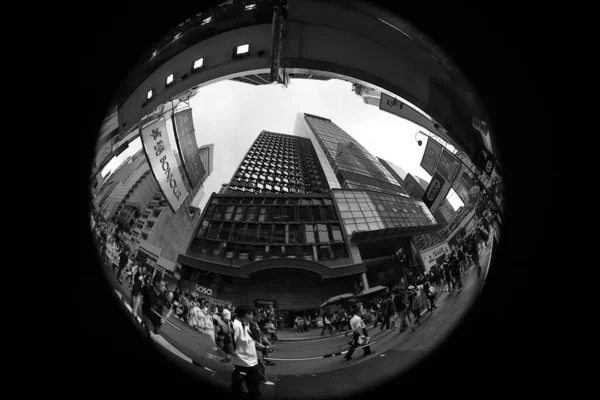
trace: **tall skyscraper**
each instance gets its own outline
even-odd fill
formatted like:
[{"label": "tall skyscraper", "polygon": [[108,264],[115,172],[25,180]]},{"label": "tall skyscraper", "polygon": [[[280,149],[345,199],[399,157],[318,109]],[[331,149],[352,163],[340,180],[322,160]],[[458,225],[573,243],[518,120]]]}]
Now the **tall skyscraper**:
[{"label": "tall skyscraper", "polygon": [[200,159],[204,167],[205,173],[200,182],[205,182],[207,178],[211,175],[213,170],[214,154],[214,144],[207,144],[209,145],[204,145],[199,148]]},{"label": "tall skyscraper", "polygon": [[408,197],[408,195],[401,185],[379,161],[376,157],[372,155],[358,142],[329,119],[308,114],[299,113],[296,122],[294,135],[309,137],[315,146],[320,147],[332,169],[339,184],[342,188],[353,189],[364,189],[388,192]]},{"label": "tall skyscraper", "polygon": [[177,261],[183,266],[182,279],[192,290],[197,285],[211,289],[213,298],[234,303],[257,304],[261,301],[273,301],[279,310],[296,311],[318,308],[323,301],[332,296],[399,280],[399,272],[381,275],[382,270],[390,267],[374,260],[386,259],[390,263],[401,245],[410,254],[410,236],[441,228],[422,201],[410,198],[389,172],[357,142],[327,119],[301,114],[298,119],[294,136],[278,133],[263,131],[250,148],[224,191],[212,195],[203,211],[200,223],[185,254],[180,255]]},{"label": "tall skyscraper", "polygon": [[401,168],[388,161],[382,159],[378,157],[379,162],[385,167],[396,180],[399,183],[404,187],[404,180],[407,175],[407,173]]}]

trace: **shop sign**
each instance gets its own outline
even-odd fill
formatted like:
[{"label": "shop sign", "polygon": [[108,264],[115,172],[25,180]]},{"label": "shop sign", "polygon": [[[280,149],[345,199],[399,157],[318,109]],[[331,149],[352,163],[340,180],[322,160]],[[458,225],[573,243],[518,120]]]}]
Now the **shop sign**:
[{"label": "shop sign", "polygon": [[197,284],[196,283],[195,292],[196,292],[200,295],[205,295],[212,296],[213,291],[212,290],[201,286]]},{"label": "shop sign", "polygon": [[142,139],[143,148],[152,172],[157,182],[173,213],[177,212],[186,197],[188,193],[183,183],[173,151],[168,137],[165,120],[160,118],[159,120],[141,129],[140,135]]}]

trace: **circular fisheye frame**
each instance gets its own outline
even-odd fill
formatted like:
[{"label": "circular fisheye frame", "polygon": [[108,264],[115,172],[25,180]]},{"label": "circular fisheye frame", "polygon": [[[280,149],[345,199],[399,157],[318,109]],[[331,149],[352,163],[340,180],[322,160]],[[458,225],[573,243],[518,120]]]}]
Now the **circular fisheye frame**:
[{"label": "circular fisheye frame", "polygon": [[411,369],[450,334],[482,291],[500,233],[503,215],[503,183],[494,132],[474,89],[467,82],[449,56],[409,22],[364,2],[291,1],[234,1],[203,11],[179,25],[141,60],[135,80],[127,82],[104,121],[98,141],[93,172],[91,227],[109,285],[141,334],[159,350],[195,366],[200,379],[212,379],[226,390],[256,398],[278,389],[288,398],[325,398],[351,396],[362,390],[359,384],[335,387],[335,374],[357,376],[370,385],[382,383]]}]

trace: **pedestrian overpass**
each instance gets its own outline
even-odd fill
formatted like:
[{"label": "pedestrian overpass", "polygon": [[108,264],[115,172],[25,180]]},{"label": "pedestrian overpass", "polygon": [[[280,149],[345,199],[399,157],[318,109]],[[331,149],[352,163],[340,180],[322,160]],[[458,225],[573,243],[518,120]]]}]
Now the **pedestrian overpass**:
[{"label": "pedestrian overpass", "polygon": [[[175,28],[142,59],[116,97],[100,135],[99,146],[111,141],[116,142],[108,152],[113,153],[104,160],[109,160],[139,135],[139,122],[159,107],[184,92],[198,89],[217,82],[243,76],[269,73],[274,84],[284,84],[289,73],[326,75],[367,86],[404,102],[401,106],[417,108],[428,116],[438,131],[433,133],[445,138],[471,160],[484,145],[482,135],[473,124],[473,120],[490,121],[476,92],[449,57],[432,40],[408,22],[365,1],[357,0],[332,1],[324,0],[258,0],[248,5],[238,1],[231,1],[197,14]],[[101,164],[95,172],[103,169]],[[476,165],[481,171],[484,166]]]}]

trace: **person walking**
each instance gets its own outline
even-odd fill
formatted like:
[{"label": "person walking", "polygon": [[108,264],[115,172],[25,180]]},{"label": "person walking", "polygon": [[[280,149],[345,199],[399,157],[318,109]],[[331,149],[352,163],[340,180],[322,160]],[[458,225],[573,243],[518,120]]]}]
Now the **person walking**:
[{"label": "person walking", "polygon": [[166,295],[166,282],[161,280],[155,285],[146,285],[142,290],[143,301],[142,308],[143,324],[146,334],[146,340],[154,346],[152,336],[158,334],[160,328],[164,322],[163,312],[166,304],[168,307],[168,301]]},{"label": "person walking", "polygon": [[[353,337],[351,346],[344,358],[348,361],[352,359],[352,356],[357,347],[368,344],[370,338],[365,334],[366,328],[360,316],[361,311],[360,307],[354,305],[352,309],[353,316],[350,321],[350,325],[353,333]],[[363,356],[374,354],[369,345],[363,348]]]},{"label": "person walking", "polygon": [[478,248],[476,240],[473,237],[470,242],[470,255],[473,262],[477,268],[477,276],[480,277],[481,275],[481,269],[479,257]]},{"label": "person walking", "polygon": [[447,293],[451,294],[454,288],[454,283],[452,277],[450,265],[450,260],[448,256],[446,256],[446,259],[443,266],[444,270],[445,282],[446,280],[447,286]]},{"label": "person walking", "polygon": [[393,294],[388,292],[386,300],[387,306],[387,316],[386,318],[388,319],[387,323],[389,327],[389,330],[395,330],[396,328],[396,310],[395,305],[393,301]]},{"label": "person walking", "polygon": [[127,265],[129,261],[129,257],[128,257],[126,249],[123,247],[120,253],[119,258],[119,265],[117,273],[117,281],[122,284],[121,278],[121,274],[123,270]]},{"label": "person walking", "polygon": [[425,293],[427,298],[428,304],[428,311],[432,313],[437,307],[435,304],[436,291],[435,287],[431,282],[427,281],[426,281],[423,286],[424,293]]},{"label": "person walking", "polygon": [[461,291],[463,286],[462,283],[461,274],[459,265],[459,261],[457,256],[453,256],[451,260],[450,266],[453,282],[454,280],[454,288],[458,287],[457,293]]},{"label": "person walking", "polygon": [[128,279],[129,283],[129,289],[130,287],[130,290],[134,283],[134,279],[137,272],[139,268],[137,262],[132,262],[131,268],[126,277],[126,282]]},{"label": "person walking", "polygon": [[330,335],[332,336],[333,334],[333,328],[329,313],[328,314],[327,312],[323,314],[323,328],[321,334],[321,336],[324,336],[326,330],[329,330]]},{"label": "person walking", "polygon": [[414,321],[411,326],[412,331],[415,331],[417,325],[420,325],[420,318],[421,308],[420,295],[414,286],[410,286],[408,294],[408,303],[410,306],[411,311],[413,315]]},{"label": "person walking", "polygon": [[135,275],[133,279],[131,290],[131,300],[132,316],[134,320],[137,319],[137,311],[140,305],[142,298],[142,290],[144,286],[144,274],[138,270]]},{"label": "person walking", "polygon": [[242,385],[245,380],[248,390],[248,398],[252,400],[260,400],[260,373],[255,343],[251,335],[249,324],[252,319],[250,310],[244,306],[238,306],[235,311],[235,319],[232,324],[233,340],[235,351],[231,357],[231,361],[234,366],[234,370],[232,374],[231,387],[234,394],[239,396],[243,395]]},{"label": "person walking", "polygon": [[260,327],[256,321],[261,319],[261,315],[258,309],[253,309],[249,317],[249,321],[250,332],[257,350],[257,355],[260,379],[260,383],[269,386],[275,385],[274,383],[268,380],[266,376],[266,372],[265,357],[273,348],[266,338],[262,334]]},{"label": "person walking", "polygon": [[[396,291],[393,300],[395,306],[396,312],[396,321],[399,321],[399,332],[401,333],[405,331],[407,327],[405,316],[406,305],[405,302],[403,289],[401,289]],[[394,323],[395,325],[395,320]]]}]

